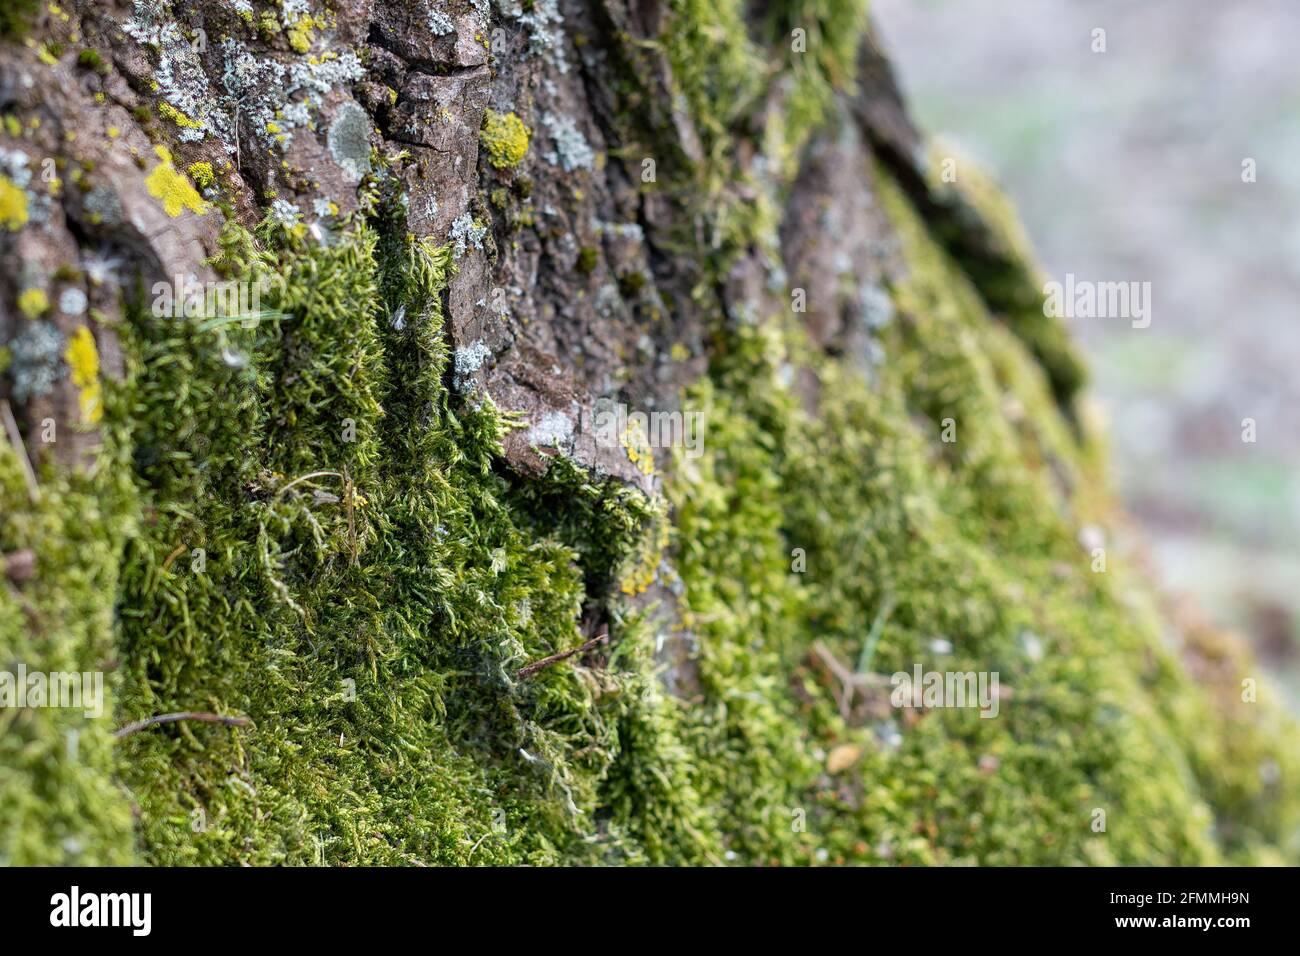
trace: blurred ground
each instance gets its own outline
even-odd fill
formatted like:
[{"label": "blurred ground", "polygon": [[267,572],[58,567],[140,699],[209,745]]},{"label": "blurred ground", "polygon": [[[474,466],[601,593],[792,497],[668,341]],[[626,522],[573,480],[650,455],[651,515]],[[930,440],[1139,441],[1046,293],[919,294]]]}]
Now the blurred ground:
[{"label": "blurred ground", "polygon": [[[873,0],[872,9],[916,115],[927,130],[981,163],[1013,196],[1042,260],[1055,278],[1152,282],[1152,325],[1139,330],[1123,319],[1073,320],[1093,371],[1093,392],[1108,411],[1121,492],[1148,532],[1159,571],[1169,589],[1192,593],[1217,622],[1250,635],[1265,665],[1300,705],[1300,408],[1300,179],[1294,174],[1300,150],[1300,4],[1290,0],[1097,0],[1085,5],[1069,0]],[[1257,443],[1242,443],[1242,419],[1257,422]],[[1257,182],[1242,183],[1242,161],[1255,159]],[[1093,53],[1093,30],[1105,29],[1106,53]]]}]

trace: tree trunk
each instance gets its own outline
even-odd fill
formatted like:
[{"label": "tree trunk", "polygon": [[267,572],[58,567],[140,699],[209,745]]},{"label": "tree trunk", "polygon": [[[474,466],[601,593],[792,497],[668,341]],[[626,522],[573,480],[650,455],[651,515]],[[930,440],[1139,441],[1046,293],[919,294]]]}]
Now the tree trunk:
[{"label": "tree trunk", "polygon": [[0,669],[76,676],[80,706],[50,707],[14,696],[0,715],[0,861],[14,863],[1196,863],[1279,859],[1295,850],[1297,751],[1265,693],[1244,701],[1251,664],[1236,644],[1161,607],[1108,530],[1119,530],[1069,337],[1043,310],[1042,280],[998,194],[961,158],[928,156],[856,0],[243,0],[70,2],[9,13],[0,50],[0,290],[1,394],[14,416],[0,452]]}]

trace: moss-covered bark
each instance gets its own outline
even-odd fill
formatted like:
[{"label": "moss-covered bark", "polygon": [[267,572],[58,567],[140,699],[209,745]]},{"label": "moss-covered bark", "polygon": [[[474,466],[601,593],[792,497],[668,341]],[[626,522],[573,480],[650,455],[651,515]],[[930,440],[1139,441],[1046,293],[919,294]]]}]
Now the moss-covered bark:
[{"label": "moss-covered bark", "polygon": [[[201,3],[42,6],[0,52],[9,83],[1,170],[23,201],[0,238],[4,395],[23,433],[0,441],[0,553],[35,557],[0,588],[0,670],[109,672],[106,715],[39,707],[0,709],[0,862],[23,863],[1196,863],[1293,861],[1299,852],[1295,729],[1268,699],[1241,700],[1250,660],[1217,635],[1177,632],[1117,545],[1097,569],[1099,528],[1118,528],[1097,439],[1076,400],[1083,373],[1062,328],[1043,316],[1036,270],[983,184],[935,182],[855,2],[500,3],[410,0]],[[914,668],[1000,674],[999,712],[891,707],[888,675]],[[702,453],[628,432],[610,448],[592,424],[599,399],[703,414]],[[153,286],[180,272],[265,290],[258,312],[157,313]],[[178,721],[114,739],[116,726],[183,710],[248,718],[245,726]],[[526,664],[589,645],[587,650],[533,672]]]}]

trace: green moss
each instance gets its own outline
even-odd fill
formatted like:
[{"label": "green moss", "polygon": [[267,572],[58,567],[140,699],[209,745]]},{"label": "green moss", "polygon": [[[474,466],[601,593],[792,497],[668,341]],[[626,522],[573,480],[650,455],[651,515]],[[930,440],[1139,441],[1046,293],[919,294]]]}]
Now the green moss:
[{"label": "green moss", "polygon": [[117,678],[112,597],[118,589],[120,558],[125,539],[135,530],[136,510],[129,461],[115,432],[108,433],[101,465],[88,474],[73,476],[42,475],[38,502],[30,499],[17,454],[0,432],[0,555],[30,549],[36,556],[36,572],[28,582],[0,587],[0,669],[15,675],[20,665],[30,673],[70,672],[103,674],[106,699],[101,717],[87,716],[84,709],[44,707],[0,709],[0,865],[121,865],[134,860],[130,800],[115,781],[116,761],[111,736]]},{"label": "green moss", "polygon": [[78,66],[102,74],[106,74],[109,69],[102,56],[99,52],[91,48],[85,48],[79,52],[77,59]]},{"label": "green moss", "polygon": [[636,299],[645,288],[647,281],[646,277],[640,272],[629,271],[619,275],[618,282],[620,292],[625,299]]},{"label": "green moss", "polygon": [[39,0],[10,0],[0,11],[0,37],[7,39],[21,39],[30,25],[31,20],[39,8]]}]

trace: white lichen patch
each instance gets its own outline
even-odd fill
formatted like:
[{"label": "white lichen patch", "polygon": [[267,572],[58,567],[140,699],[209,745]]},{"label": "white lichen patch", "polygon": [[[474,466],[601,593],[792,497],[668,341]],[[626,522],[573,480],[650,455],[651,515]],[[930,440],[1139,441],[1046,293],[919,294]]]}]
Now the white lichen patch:
[{"label": "white lichen patch", "polygon": [[59,311],[66,315],[73,316],[79,316],[84,313],[88,305],[88,299],[84,291],[75,287],[71,287],[64,290],[59,297],[58,304]]},{"label": "white lichen patch", "polygon": [[346,102],[340,108],[329,128],[327,139],[327,145],[334,160],[353,179],[358,181],[371,169],[370,154],[370,120],[365,111],[352,102]]},{"label": "white lichen patch", "polygon": [[572,417],[558,411],[547,411],[529,429],[525,438],[531,446],[553,448],[566,452],[572,449],[575,426]]},{"label": "white lichen patch", "polygon": [[463,257],[469,246],[479,250],[483,250],[483,239],[486,234],[486,227],[475,222],[469,213],[465,213],[454,221],[448,236],[449,240],[453,242],[453,259],[458,260]]},{"label": "white lichen patch", "polygon": [[473,386],[473,377],[483,364],[492,354],[490,350],[480,339],[467,346],[458,347],[454,354],[454,364],[453,385],[458,392],[464,393],[469,391]]},{"label": "white lichen patch", "polygon": [[11,150],[0,147],[0,173],[6,175],[17,187],[25,189],[30,182],[32,174],[29,166],[30,160],[27,154],[20,150]]},{"label": "white lichen patch", "polygon": [[56,327],[49,322],[39,321],[31,324],[10,343],[11,360],[12,394],[15,400],[21,404],[48,394],[60,377],[60,356],[63,344],[62,338]]},{"label": "white lichen patch", "polygon": [[427,23],[431,32],[436,36],[444,36],[455,32],[455,24],[451,17],[445,13],[436,9],[431,6],[427,14]]},{"label": "white lichen patch", "polygon": [[859,286],[858,293],[859,314],[864,326],[875,331],[882,329],[890,323],[894,315],[894,306],[891,298],[883,288],[873,282],[864,282]]},{"label": "white lichen patch", "polygon": [[[517,13],[503,9],[503,13],[515,16],[528,31],[531,51],[553,67],[560,74],[568,73],[569,66],[564,45],[563,17],[559,10],[558,0],[534,0],[530,11]],[[511,4],[514,10],[522,10],[522,5]]]},{"label": "white lichen patch", "polygon": [[313,112],[321,109],[327,94],[343,88],[364,76],[365,70],[355,53],[349,51],[307,57],[285,65],[272,58],[256,56],[238,40],[226,38],[222,44],[225,66],[222,78],[222,85],[255,136],[265,146],[278,145],[285,149],[292,140],[292,130],[307,127],[311,124]]},{"label": "white lichen patch", "polygon": [[298,207],[283,199],[275,199],[271,205],[268,215],[272,221],[286,228],[291,229],[299,225],[302,219],[302,212]]},{"label": "white lichen patch", "polygon": [[232,140],[233,125],[230,114],[213,99],[205,71],[199,58],[199,50],[175,20],[171,18],[167,5],[159,0],[134,0],[132,17],[122,24],[122,31],[139,43],[155,50],[158,55],[158,64],[153,78],[167,108],[159,111],[177,127],[177,137],[184,142],[199,141],[211,134],[224,144],[230,152],[234,151]]},{"label": "white lichen patch", "polygon": [[636,242],[643,242],[645,237],[643,227],[638,223],[610,223],[598,220],[594,224],[594,230],[597,235],[614,237]]},{"label": "white lichen patch", "polygon": [[591,170],[594,166],[595,154],[584,136],[570,117],[547,113],[540,118],[554,144],[554,149],[546,153],[544,158],[552,165],[558,165],[568,173],[581,169]]}]

